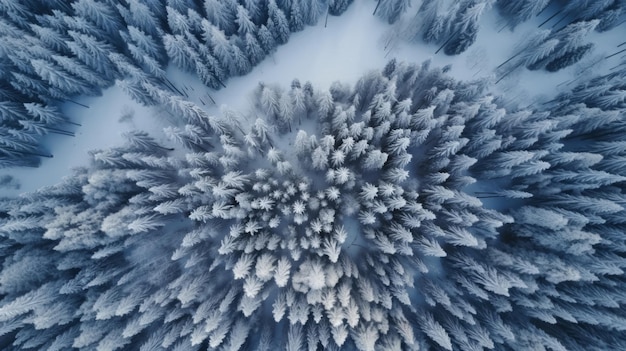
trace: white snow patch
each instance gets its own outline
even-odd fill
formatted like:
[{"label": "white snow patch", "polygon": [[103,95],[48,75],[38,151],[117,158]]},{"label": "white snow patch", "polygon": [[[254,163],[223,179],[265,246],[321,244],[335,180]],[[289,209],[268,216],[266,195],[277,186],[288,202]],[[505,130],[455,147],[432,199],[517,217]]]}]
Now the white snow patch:
[{"label": "white snow patch", "polygon": [[[213,91],[205,86],[192,74],[182,72],[174,67],[168,67],[168,74],[177,87],[183,89],[189,95],[189,99],[203,107],[210,113],[215,114],[219,111],[206,95],[207,91],[219,106],[226,105],[230,108],[243,112],[251,110],[249,93],[261,82],[280,85],[287,88],[294,79],[299,79],[302,84],[309,80],[316,89],[328,89],[332,83],[339,80],[353,85],[368,70],[381,69],[390,58],[385,57],[379,38],[389,29],[388,25],[372,15],[375,3],[355,1],[344,14],[338,17],[329,16],[326,28],[323,18],[317,26],[307,27],[302,31],[292,34],[287,44],[281,46],[245,76],[231,78],[225,83],[227,88],[217,91]],[[419,62],[424,61],[425,57],[405,58]]]},{"label": "white snow patch", "polygon": [[[429,58],[434,66],[451,65],[450,76],[460,80],[471,80],[481,78],[491,78],[495,80],[495,68],[518,52],[517,46],[523,41],[522,39],[541,29],[551,29],[553,24],[558,20],[559,16],[539,28],[537,27],[552,15],[557,9],[549,8],[539,15],[519,25],[512,31],[507,27],[502,30],[504,22],[495,6],[485,12],[481,18],[476,42],[460,55],[448,56],[441,51],[435,55],[440,46],[421,43],[409,43],[400,39],[397,33],[404,24],[398,23],[391,28],[387,27],[386,39],[384,43],[387,47],[387,58],[419,63]],[[594,44],[593,51],[576,64],[554,72],[542,70],[531,71],[522,67],[491,88],[495,94],[505,94],[507,97],[533,103],[544,102],[552,99],[559,93],[571,89],[582,77],[581,73],[597,75],[609,73],[611,68],[620,63],[619,55],[606,59],[608,55],[618,51],[617,45],[623,41],[626,24],[621,25],[603,33],[593,31],[585,38],[585,42]],[[414,17],[418,7],[413,7],[412,12],[406,12],[402,19],[406,21]],[[567,21],[557,25],[553,30],[557,30],[564,25]]]},{"label": "white snow patch", "polygon": [[42,149],[50,151],[54,158],[41,158],[41,165],[37,168],[18,167],[1,169],[0,176],[7,174],[12,176],[21,184],[19,189],[0,188],[0,196],[14,196],[20,193],[33,191],[44,186],[54,185],[60,182],[64,176],[70,175],[72,168],[88,165],[89,159],[88,150],[103,149],[123,144],[122,133],[131,130],[145,130],[162,143],[168,145],[162,132],[163,119],[155,109],[143,106],[131,99],[119,88],[115,86],[103,91],[103,95],[98,97],[83,97],[75,100],[90,107],[86,108],[73,103],[64,103],[61,110],[71,121],[82,124],[77,127],[69,125],[61,127],[67,130],[72,129],[75,133],[75,137],[53,134],[46,135],[43,140]]}]

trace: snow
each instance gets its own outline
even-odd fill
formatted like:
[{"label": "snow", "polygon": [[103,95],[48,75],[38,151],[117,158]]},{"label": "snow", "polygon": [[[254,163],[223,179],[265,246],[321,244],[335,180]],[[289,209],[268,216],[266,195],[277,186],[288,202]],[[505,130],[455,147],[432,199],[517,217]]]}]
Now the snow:
[{"label": "snow", "polygon": [[[467,80],[482,78],[495,78],[495,68],[515,54],[522,39],[539,30],[538,26],[552,15],[557,10],[549,8],[538,16],[520,24],[512,31],[507,27],[503,29],[503,20],[493,7],[484,13],[480,21],[480,27],[476,41],[468,50],[458,56],[446,56],[443,52],[435,53],[439,47],[435,45],[427,45],[396,40],[390,44],[388,58],[394,57],[400,60],[420,62],[430,58],[435,66],[451,65],[450,75],[456,79]],[[585,40],[596,45],[591,53],[576,64],[553,73],[544,70],[530,71],[522,67],[493,87],[495,93],[504,94],[510,98],[523,98],[527,101],[546,101],[551,99],[559,92],[568,90],[581,76],[580,72],[588,68],[593,61],[593,69],[585,70],[586,74],[601,74],[608,73],[610,68],[620,63],[618,55],[605,60],[604,57],[619,50],[616,45],[622,43],[625,23],[602,34],[593,30]],[[399,23],[391,29],[387,29],[386,37],[392,37],[403,24]],[[558,17],[544,24],[540,29],[550,29]],[[405,20],[414,17],[413,12],[404,15]],[[562,23],[552,30],[560,29]],[[418,11],[414,6],[413,11]]]},{"label": "snow", "polygon": [[64,176],[68,176],[73,168],[89,165],[89,157],[88,150],[103,149],[123,144],[122,133],[132,130],[145,130],[162,143],[168,145],[162,132],[163,118],[152,108],[146,107],[132,100],[119,88],[114,86],[103,91],[102,97],[83,97],[75,100],[88,108],[69,102],[65,103],[62,107],[62,111],[72,121],[82,126],[64,126],[65,131],[72,129],[75,133],[75,137],[53,134],[49,134],[43,139],[42,148],[51,152],[54,158],[41,158],[41,165],[37,168],[8,168],[0,170],[0,178],[4,175],[12,175],[20,184],[20,188],[0,188],[1,196],[14,196],[20,193],[33,191],[41,187],[55,184],[61,181]]},{"label": "snow", "polygon": [[355,217],[351,216],[343,216],[341,223],[348,234],[347,238],[342,246],[342,250],[344,250],[355,262],[359,262],[359,258],[363,253],[363,248],[368,246],[367,242],[363,235],[359,221]]},{"label": "snow", "polygon": [[[287,44],[280,47],[245,76],[232,78],[226,82],[227,88],[211,93],[218,106],[225,105],[237,110],[247,110],[249,103],[248,93],[261,82],[288,87],[294,78],[303,82],[310,81],[316,89],[327,89],[335,81],[339,80],[353,85],[363,73],[370,70],[379,69],[389,60],[381,49],[379,41],[373,39],[381,36],[390,27],[372,15],[373,3],[357,1],[340,17],[330,16],[326,29],[323,20],[317,25],[292,34]],[[208,90],[195,76],[170,67],[168,71],[170,78],[178,87],[185,86],[194,88],[185,90],[191,100],[202,106],[202,101],[210,106],[210,102],[205,95]],[[207,106],[207,112],[218,113],[215,107]]]},{"label": "snow", "polygon": [[[497,13],[497,9],[492,8],[483,15],[476,42],[466,52],[456,56],[448,56],[441,52],[435,54],[439,46],[420,43],[410,43],[401,39],[400,31],[403,23],[390,26],[372,14],[375,2],[355,1],[341,17],[329,17],[327,27],[322,20],[318,25],[293,34],[286,45],[279,47],[276,52],[262,62],[246,76],[233,78],[227,82],[227,88],[210,94],[218,106],[224,105],[243,112],[250,110],[248,93],[260,82],[278,84],[286,88],[296,78],[303,82],[310,81],[316,89],[327,89],[335,81],[340,80],[345,83],[354,84],[365,72],[382,68],[391,58],[418,63],[430,59],[435,66],[452,65],[450,75],[460,80],[472,80],[480,78],[494,78],[494,69],[514,54],[521,38],[537,30],[537,26],[553,14],[550,8],[538,16],[519,25],[512,32],[508,27],[502,30],[502,20]],[[592,32],[586,40],[595,44],[594,51],[579,63],[551,74],[543,70],[533,71],[520,69],[495,86],[495,93],[503,93],[512,98],[526,98],[534,100],[546,101],[554,97],[558,91],[571,90],[571,82],[580,78],[580,72],[594,62],[594,68],[585,72],[594,74],[606,72],[620,62],[619,55],[606,60],[596,61],[618,50],[616,45],[623,41],[624,23],[618,27],[604,33]],[[218,113],[217,108],[204,95],[209,89],[203,86],[193,75],[171,68],[168,72],[177,86],[193,86],[195,91],[187,90],[190,99],[200,104],[206,103],[208,112]],[[415,6],[402,17],[405,21],[412,18],[419,7]],[[547,23],[542,28],[549,27],[556,19]]]},{"label": "snow", "polygon": [[[341,17],[329,17],[326,27],[323,20],[317,25],[291,35],[288,43],[282,46],[245,76],[228,79],[227,88],[215,92],[202,85],[195,76],[170,67],[168,73],[172,81],[186,92],[191,100],[204,107],[211,114],[218,114],[220,105],[245,113],[251,111],[249,94],[259,82],[276,83],[287,88],[295,77],[302,82],[310,81],[316,89],[327,89],[336,79],[353,85],[364,72],[381,68],[392,58],[420,63],[428,59],[436,66],[452,65],[450,74],[457,79],[472,79],[493,77],[493,69],[513,54],[520,37],[533,30],[553,13],[549,8],[539,16],[519,25],[514,32],[503,28],[494,7],[483,15],[476,43],[460,56],[447,56],[441,52],[435,55],[438,46],[404,42],[398,32],[401,24],[390,26],[372,14],[376,3],[372,1],[355,1]],[[75,167],[86,165],[88,161],[87,151],[119,145],[122,141],[121,133],[133,129],[146,130],[159,140],[163,140],[161,129],[169,124],[157,109],[142,106],[131,100],[116,86],[104,91],[103,96],[79,98],[79,102],[89,105],[89,109],[67,102],[62,108],[73,121],[83,124],[76,131],[76,137],[50,135],[45,138],[43,146],[56,156],[51,159],[43,159],[40,168],[11,168],[0,170],[0,177],[11,174],[21,183],[20,189],[0,188],[1,195],[11,196],[57,183]],[[587,40],[596,44],[595,52],[580,63],[555,73],[521,69],[495,86],[498,92],[513,98],[526,97],[546,101],[552,98],[559,89],[572,88],[566,84],[597,59],[618,51],[617,44],[623,41],[624,24],[606,33],[592,33]],[[619,63],[620,55],[593,64],[593,73],[603,72]],[[403,16],[404,20],[411,19],[419,6],[414,6]],[[132,118],[119,120],[126,111],[132,111]],[[216,101],[213,105],[207,93]]]}]

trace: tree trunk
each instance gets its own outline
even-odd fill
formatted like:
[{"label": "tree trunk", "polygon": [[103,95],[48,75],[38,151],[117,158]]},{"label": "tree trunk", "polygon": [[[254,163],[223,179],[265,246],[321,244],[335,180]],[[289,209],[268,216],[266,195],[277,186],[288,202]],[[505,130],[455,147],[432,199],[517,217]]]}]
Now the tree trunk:
[{"label": "tree trunk", "polygon": [[553,24],[552,28],[554,28],[562,21],[567,17],[567,14],[564,14],[566,15],[562,15],[564,16],[560,18],[562,19],[560,19],[554,24]]},{"label": "tree trunk", "polygon": [[539,28],[545,24],[559,14],[564,10],[562,9],[558,11],[543,22],[537,27]]},{"label": "tree trunk", "polygon": [[91,108],[88,106],[83,104],[70,99],[66,99],[66,101],[70,102],[75,104],[86,108]]},{"label": "tree trunk", "polygon": [[459,34],[460,30],[459,28],[458,30],[453,33],[438,49],[435,53],[436,54],[440,51],[454,38]]},{"label": "tree trunk", "polygon": [[324,28],[328,27],[327,26],[329,14],[329,8],[327,8],[327,12],[325,17],[325,21]]},{"label": "tree trunk", "polygon": [[607,59],[611,57],[615,56],[621,53],[626,51],[626,49],[624,49],[615,53],[605,57],[605,59]]},{"label": "tree trunk", "polygon": [[519,65],[517,65],[507,72],[496,81],[495,84],[497,84],[507,76],[515,70],[521,66]]},{"label": "tree trunk", "polygon": [[374,10],[373,15],[375,15],[380,5],[382,0],[378,0],[378,2]]},{"label": "tree trunk", "polygon": [[500,68],[501,67],[515,58],[521,54],[524,50],[520,50],[519,52],[515,54],[511,57],[496,67],[496,69]]}]

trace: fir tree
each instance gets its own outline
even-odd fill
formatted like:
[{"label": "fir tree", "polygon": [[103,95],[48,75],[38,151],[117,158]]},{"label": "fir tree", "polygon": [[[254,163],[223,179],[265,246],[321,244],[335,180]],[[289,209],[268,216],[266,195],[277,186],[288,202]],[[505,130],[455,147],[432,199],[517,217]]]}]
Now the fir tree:
[{"label": "fir tree", "polygon": [[338,16],[345,12],[349,6],[352,2],[352,0],[330,0],[329,3],[328,9],[328,13],[334,16]]},{"label": "fir tree", "polygon": [[546,65],[546,70],[550,72],[554,72],[566,67],[570,66],[581,60],[583,56],[585,56],[593,47],[592,43],[579,47],[573,51],[561,56],[556,58],[547,64]]},{"label": "fir tree", "polygon": [[380,17],[386,20],[391,24],[397,21],[402,13],[410,6],[410,1],[404,0],[379,0],[373,13],[376,14]]}]

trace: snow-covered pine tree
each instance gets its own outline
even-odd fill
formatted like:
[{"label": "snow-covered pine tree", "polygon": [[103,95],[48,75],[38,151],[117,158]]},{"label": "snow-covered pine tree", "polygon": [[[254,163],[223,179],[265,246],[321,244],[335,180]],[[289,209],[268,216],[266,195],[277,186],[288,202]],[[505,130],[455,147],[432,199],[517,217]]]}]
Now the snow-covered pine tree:
[{"label": "snow-covered pine tree", "polygon": [[267,27],[274,39],[279,44],[283,44],[287,42],[289,36],[289,32],[290,28],[288,19],[282,9],[277,6],[275,0],[268,0],[268,14],[269,18]]},{"label": "snow-covered pine tree", "polygon": [[[585,37],[598,26],[599,20],[591,20],[572,23],[561,30],[552,33],[546,40],[558,40],[558,44],[555,46],[550,55],[526,64],[529,69],[536,69],[545,68],[547,64],[554,60],[555,60],[565,57],[570,57],[582,50],[583,55],[591,48],[583,49],[586,45],[584,42]],[[573,61],[574,63],[578,61]]]},{"label": "snow-covered pine tree", "polygon": [[467,48],[473,44],[476,39],[479,25],[479,20],[483,13],[488,7],[488,1],[474,2],[476,1],[469,1],[465,4],[460,5],[464,10],[457,14],[457,18],[451,30],[452,32],[451,36],[444,43],[444,52],[448,55],[455,55],[464,52]]},{"label": "snow-covered pine tree", "polygon": [[54,63],[41,59],[31,60],[32,66],[39,77],[47,83],[63,92],[69,96],[86,92],[90,92],[91,88],[88,83],[81,79],[72,75]]},{"label": "snow-covered pine tree", "polygon": [[384,19],[391,24],[396,22],[399,18],[406,10],[410,5],[410,0],[378,0],[374,12],[374,14]]},{"label": "snow-covered pine tree", "polygon": [[328,8],[327,10],[330,15],[337,16],[341,15],[342,13],[346,11],[349,6],[353,1],[354,0],[329,0],[328,4]]},{"label": "snow-covered pine tree", "polygon": [[[145,3],[138,0],[127,0],[128,7],[126,8],[121,4],[116,5],[120,14],[128,25],[135,27],[149,35],[157,36],[163,23],[163,18],[154,5],[159,3],[153,2],[151,7],[150,2]],[[160,9],[158,10],[162,11],[165,9]]]},{"label": "snow-covered pine tree", "polygon": [[93,23],[98,29],[102,31],[104,36],[112,43],[119,43],[119,29],[121,26],[121,17],[114,7],[107,2],[101,2],[94,0],[80,0],[71,4],[75,12],[76,16]]},{"label": "snow-covered pine tree", "polygon": [[204,9],[208,20],[228,35],[230,35],[236,32],[238,23],[235,21],[237,17],[237,5],[235,1],[229,0],[225,1],[209,0],[204,0]]},{"label": "snow-covered pine tree", "polygon": [[503,15],[507,16],[508,22],[511,29],[515,29],[516,26],[522,22],[526,21],[535,16],[545,9],[549,5],[549,0],[524,0],[520,1],[504,0],[498,0],[496,3],[498,9]]}]

